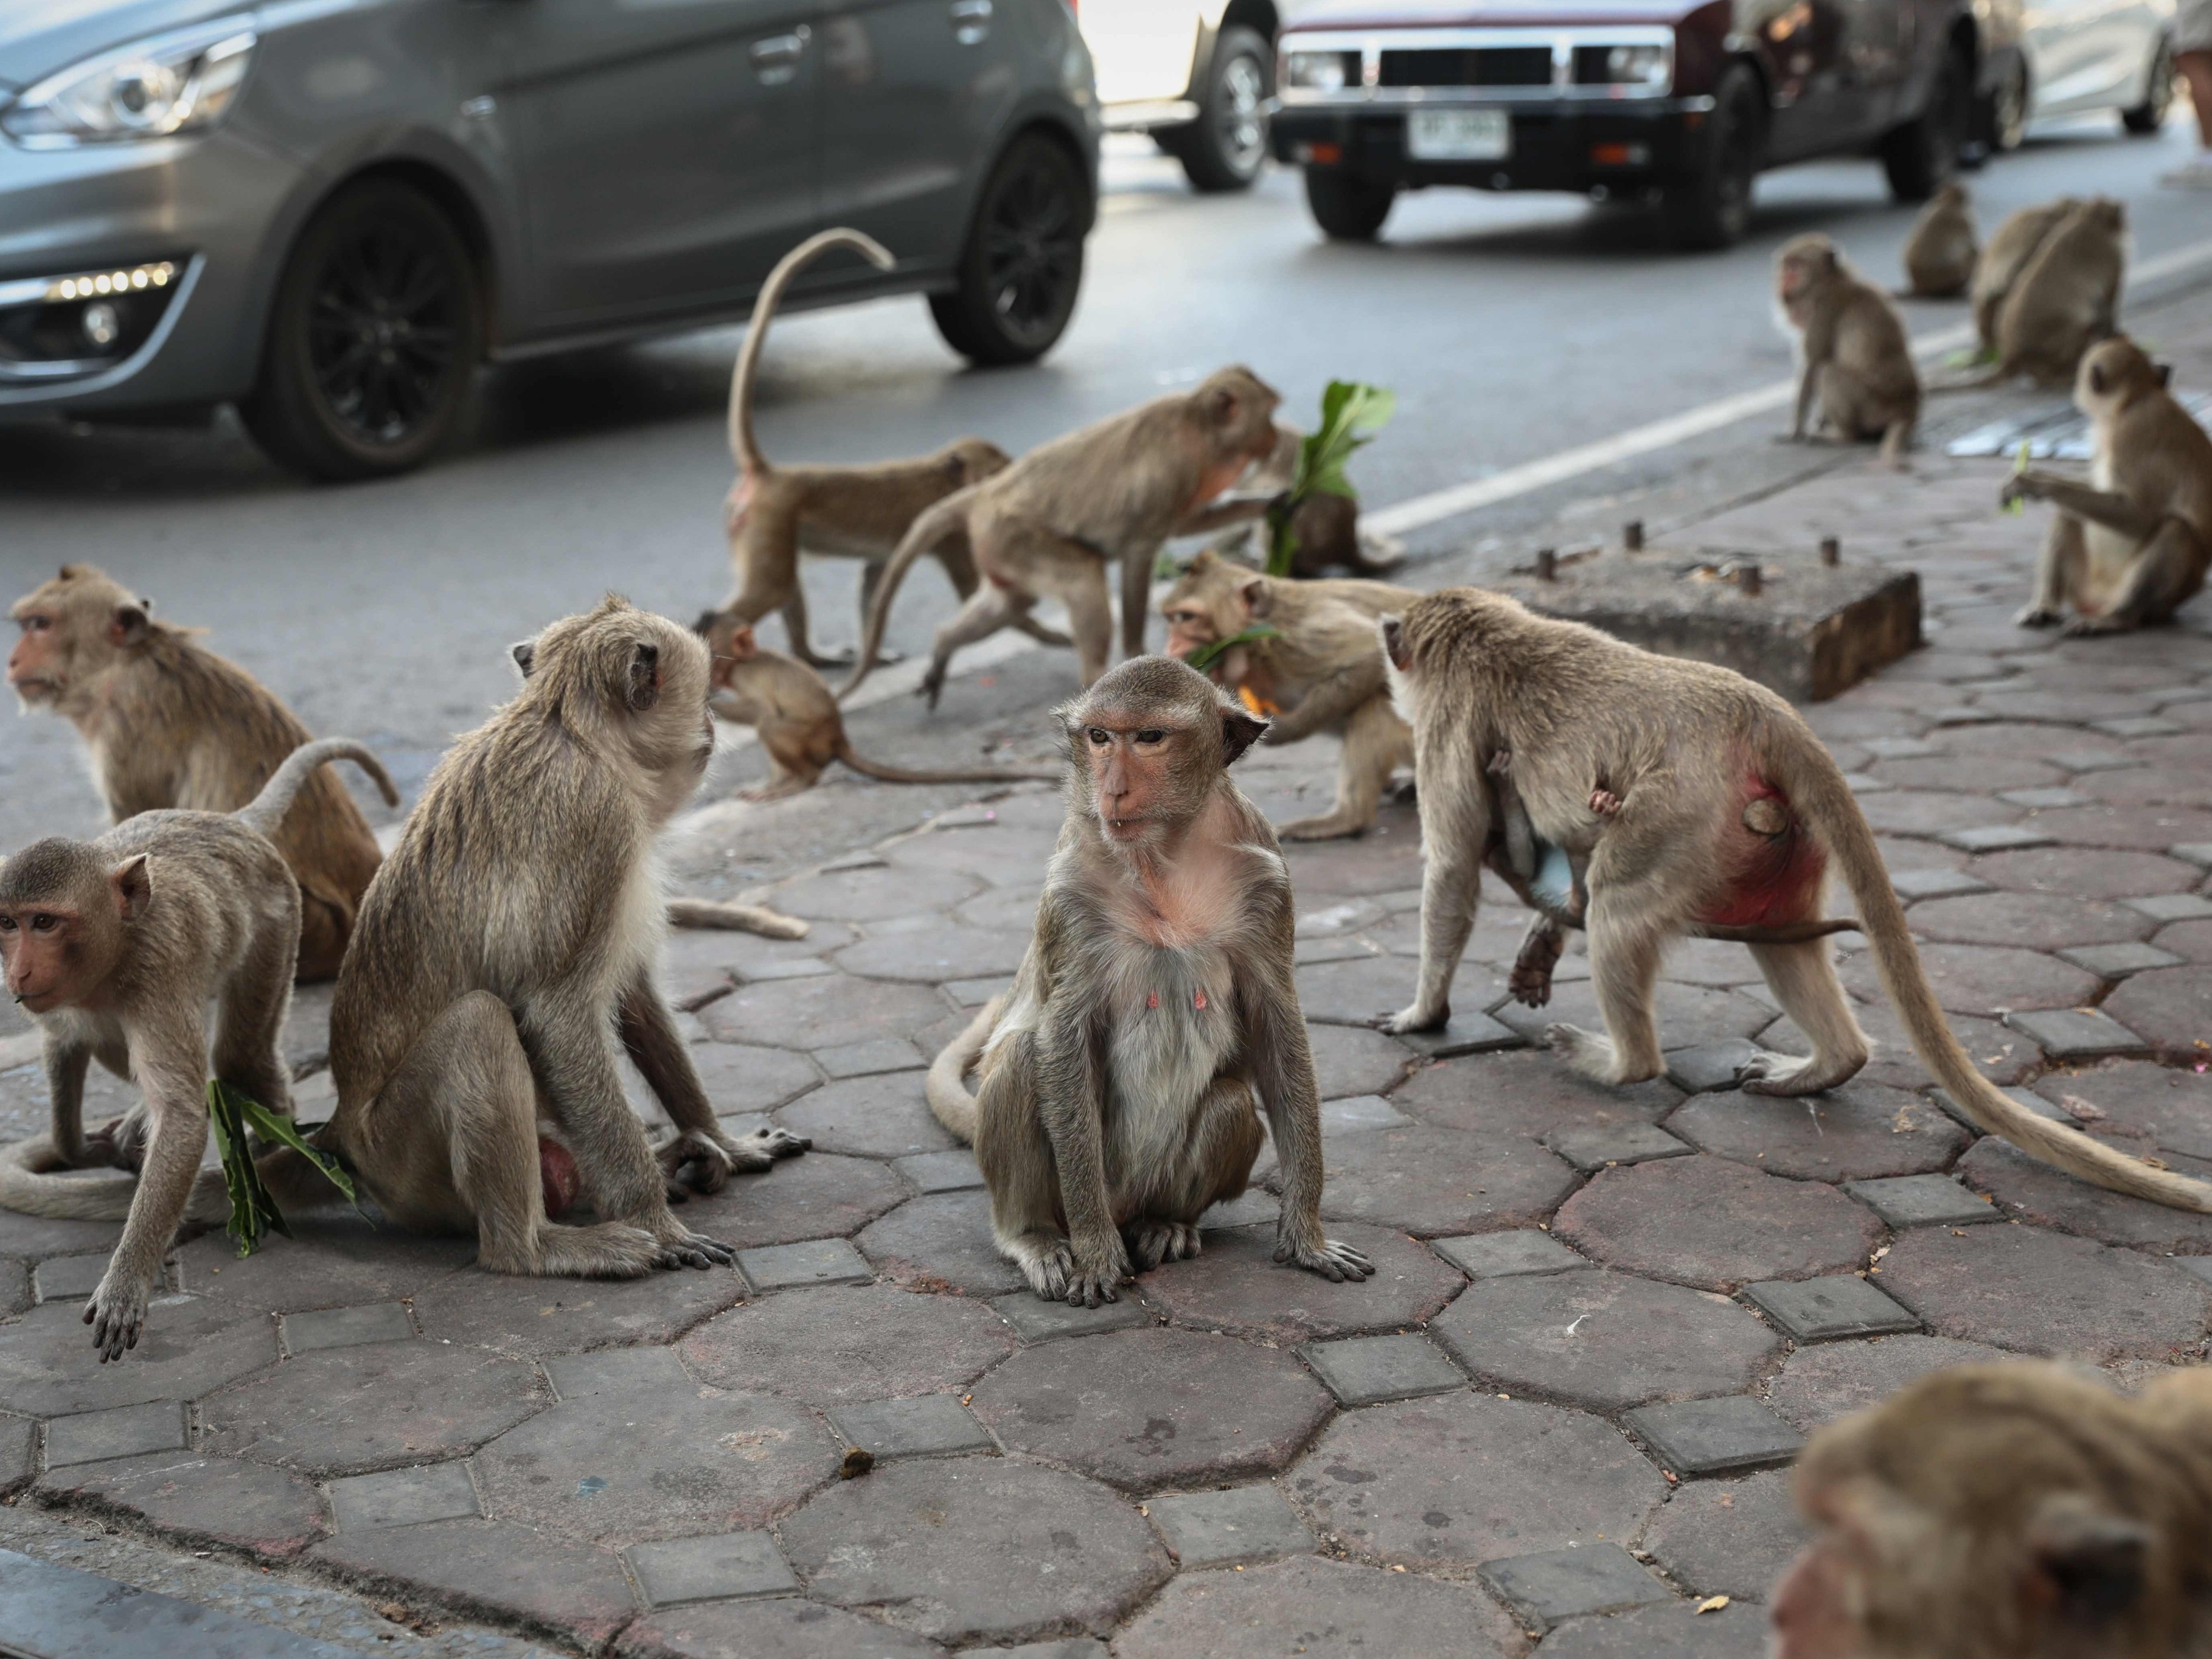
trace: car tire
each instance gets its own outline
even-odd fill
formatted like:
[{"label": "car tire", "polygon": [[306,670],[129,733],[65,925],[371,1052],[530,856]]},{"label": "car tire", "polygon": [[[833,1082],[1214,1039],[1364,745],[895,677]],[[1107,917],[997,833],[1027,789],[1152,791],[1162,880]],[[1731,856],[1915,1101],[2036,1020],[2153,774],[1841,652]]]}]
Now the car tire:
[{"label": "car tire", "polygon": [[1334,241],[1372,241],[1376,238],[1394,204],[1396,191],[1391,183],[1370,179],[1347,169],[1308,167],[1304,176],[1309,210],[1318,227]]},{"label": "car tire", "polygon": [[1916,118],[1892,130],[1881,141],[1879,152],[1893,198],[1905,203],[1925,201],[1956,175],[1971,118],[1972,78],[1970,68],[1959,51],[1946,52],[1926,105]]},{"label": "car tire", "polygon": [[2024,142],[2031,102],[2027,69],[2023,58],[2016,52],[2011,58],[1984,112],[1979,137],[1987,154],[1991,156],[2012,153]]},{"label": "car tire", "polygon": [[1675,243],[1686,251],[1716,251],[1731,246],[1741,240],[1749,227],[1753,183],[1758,172],[1764,104],[1758,78],[1741,64],[1726,71],[1715,94],[1708,152],[1699,173],[1666,185],[1663,205]]},{"label": "car tire", "polygon": [[2140,137],[2154,136],[2161,130],[2171,110],[2174,95],[2175,69],[2170,42],[2161,38],[2154,50],[2143,104],[2122,112],[2123,129],[2130,135]]},{"label": "car tire", "polygon": [[255,386],[239,407],[248,432],[272,460],[318,482],[343,482],[390,476],[418,467],[452,439],[463,420],[484,344],[484,308],[476,261],[448,216],[423,194],[394,180],[372,179],[344,188],[317,210],[296,240],[276,286]]},{"label": "car tire", "polygon": [[1200,117],[1192,124],[1160,133],[1161,146],[1178,159],[1191,185],[1202,193],[1216,193],[1249,189],[1259,176],[1267,158],[1267,120],[1264,105],[1273,94],[1273,52],[1265,38],[1250,28],[1235,26],[1222,28],[1217,36],[1200,98]]},{"label": "car tire", "polygon": [[956,267],[957,288],[928,299],[933,318],[945,343],[981,367],[1011,366],[1036,361],[1057,343],[1073,313],[1082,281],[1085,237],[1091,218],[1091,187],[1082,168],[1068,149],[1040,132],[1021,135],[1002,155],[987,179]]}]

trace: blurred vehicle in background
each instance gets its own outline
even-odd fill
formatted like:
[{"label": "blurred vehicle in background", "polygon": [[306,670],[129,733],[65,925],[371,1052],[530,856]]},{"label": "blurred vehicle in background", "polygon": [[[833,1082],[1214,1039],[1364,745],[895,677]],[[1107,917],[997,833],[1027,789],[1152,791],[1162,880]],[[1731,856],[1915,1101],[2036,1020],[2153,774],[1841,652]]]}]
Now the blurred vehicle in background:
[{"label": "blurred vehicle in background", "polygon": [[[2025,13],[2023,87],[2011,97],[2021,111],[2020,129],[2031,118],[2109,111],[2118,112],[2125,131],[2141,137],[2158,132],[2172,107],[2174,95],[2174,0],[2034,0]],[[2001,148],[2010,148],[2021,136],[2015,131]]]},{"label": "blurred vehicle in background", "polygon": [[610,0],[368,0],[255,8],[227,0],[74,0],[0,7],[0,417],[167,418],[235,402],[251,434],[274,459],[312,477],[366,477],[418,465],[457,429],[478,363],[678,331],[744,315],[776,258],[817,228],[853,225],[898,256],[889,275],[840,258],[803,276],[790,302],[802,307],[920,290],[948,343],[980,364],[1030,362],[1055,343],[1074,308],[1096,199],[1097,117],[1090,60],[1065,0],[696,0],[643,6]]},{"label": "blurred vehicle in background", "polygon": [[1147,132],[1164,151],[1177,158],[1194,188],[1208,192],[1245,189],[1255,180],[1267,157],[1267,103],[1273,92],[1278,14],[1272,0],[1077,0],[1081,27],[1097,68],[1097,88],[1107,131]]}]

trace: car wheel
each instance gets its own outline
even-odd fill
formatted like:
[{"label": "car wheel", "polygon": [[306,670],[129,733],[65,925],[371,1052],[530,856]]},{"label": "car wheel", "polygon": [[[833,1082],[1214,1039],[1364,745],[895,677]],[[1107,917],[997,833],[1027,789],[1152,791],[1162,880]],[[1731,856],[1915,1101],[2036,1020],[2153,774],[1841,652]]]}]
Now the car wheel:
[{"label": "car wheel", "polygon": [[1088,181],[1074,157],[1061,145],[1039,133],[1020,137],[1000,158],[985,184],[957,270],[957,289],[930,298],[931,312],[941,336],[954,349],[981,366],[1004,366],[1033,362],[1049,349],[1063,333],[1075,307],[1081,283],[1091,204]]},{"label": "car wheel", "polygon": [[1248,189],[1259,176],[1267,155],[1267,120],[1264,107],[1273,91],[1273,53],[1264,37],[1243,27],[1229,27],[1218,33],[1200,101],[1201,112],[1196,123],[1163,134],[1164,147],[1178,158],[1192,186],[1202,193]]},{"label": "car wheel", "polygon": [[1386,181],[1374,181],[1346,169],[1309,167],[1304,173],[1305,192],[1311,216],[1328,237],[1334,240],[1371,241],[1376,237],[1394,204],[1396,187]]},{"label": "car wheel", "polygon": [[280,279],[267,327],[258,379],[240,410],[251,435],[278,464],[313,479],[343,482],[394,474],[419,466],[452,437],[462,420],[483,344],[483,310],[474,260],[450,219],[423,195],[398,182],[372,179],[342,191],[317,212],[300,235]]},{"label": "car wheel", "polygon": [[2172,107],[2174,94],[2175,69],[2170,43],[2162,38],[2155,47],[2143,103],[2121,112],[2124,131],[2136,136],[2151,136],[2162,130]]},{"label": "car wheel", "polygon": [[1757,79],[1749,69],[1738,65],[1727,71],[1715,95],[1707,154],[1700,173],[1666,186],[1665,208],[1676,244],[1689,251],[1726,249],[1741,240],[1748,227],[1760,145],[1762,100]]},{"label": "car wheel", "polygon": [[1891,131],[1881,141],[1880,154],[1892,195],[1900,202],[1924,201],[1955,176],[1970,118],[1972,74],[1960,52],[1946,53],[1927,104],[1917,117]]},{"label": "car wheel", "polygon": [[2010,154],[2022,143],[2029,117],[2030,101],[2027,66],[2023,59],[2015,54],[1992,94],[1984,124],[1983,141],[1991,155]]}]

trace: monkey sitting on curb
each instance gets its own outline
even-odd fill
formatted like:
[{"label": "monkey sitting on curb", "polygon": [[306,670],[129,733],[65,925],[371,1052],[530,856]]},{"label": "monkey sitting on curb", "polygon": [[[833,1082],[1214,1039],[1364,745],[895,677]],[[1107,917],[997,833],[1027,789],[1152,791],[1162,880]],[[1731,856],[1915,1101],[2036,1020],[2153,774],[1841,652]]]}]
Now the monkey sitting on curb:
[{"label": "monkey sitting on curb", "polygon": [[[1267,1110],[1284,1179],[1274,1258],[1336,1281],[1367,1279],[1373,1267],[1360,1252],[1324,1237],[1319,1213],[1323,1164],[1316,1081],[1294,980],[1292,890],[1273,832],[1225,770],[1264,727],[1185,665],[1155,656],[1123,662],[1056,715],[1069,747],[1067,815],[1039,903],[1034,937],[1011,993],[989,1003],[932,1065],[925,1091],[939,1121],[975,1149],[991,1195],[994,1242],[1041,1297],[1096,1307],[1135,1273],[1199,1253],[1201,1214],[1243,1192],[1263,1138],[1258,1111]],[[982,1077],[975,1097],[961,1080],[980,1055]]]},{"label": "monkey sitting on curb", "polygon": [[[51,1103],[50,1130],[0,1155],[0,1205],[27,1214],[125,1221],[122,1237],[83,1314],[103,1364],[134,1347],[144,1324],[154,1279],[190,1204],[203,1220],[227,1214],[219,1173],[197,1204],[194,1188],[210,1127],[204,1092],[209,1073],[280,1115],[290,1114],[289,1073],[277,1049],[289,1002],[301,918],[298,884],[270,839],[319,766],[342,757],[356,762],[388,792],[392,786],[370,751],[347,739],[322,739],[294,750],[252,802],[234,815],[161,809],[134,815],[92,843],[50,837],[0,862],[0,949],[9,994],[39,1023]],[[102,1140],[82,1133],[82,1087],[93,1059],[140,1086],[143,1103]],[[58,1179],[51,1171],[84,1167],[143,1139],[136,1183]],[[204,1031],[209,1001],[217,1004],[212,1054]]]},{"label": "monkey sitting on curb", "polygon": [[[194,642],[191,630],[152,620],[152,602],[133,594],[94,566],[76,563],[16,602],[10,613],[23,631],[9,659],[8,680],[26,708],[44,706],[70,720],[82,739],[112,823],[120,823],[137,813],[170,808],[228,814],[252,800],[286,757],[311,738],[307,728],[277,697],[243,669]],[[305,783],[298,805],[271,835],[301,890],[298,978],[327,980],[337,974],[362,894],[380,863],[380,848],[365,818],[338,778],[318,771]],[[387,804],[398,802],[386,782]]]},{"label": "monkey sitting on curb", "polygon": [[2019,1362],[1956,1368],[1922,1378],[1881,1402],[1820,1429],[1800,1454],[1794,1479],[1797,1508],[1817,1533],[1774,1592],[1771,1613],[1775,1659],[2200,1659],[2212,1650],[2212,1379],[2202,1368],[2169,1370],[2130,1400],[2072,1366]]},{"label": "monkey sitting on curb", "polygon": [[1969,292],[1982,354],[1993,359],[1998,353],[1998,321],[2009,290],[2046,238],[2081,204],[2076,198],[2064,197],[2048,204],[2019,210],[2002,222],[1978,259]]},{"label": "monkey sitting on curb", "polygon": [[1987,387],[2026,374],[2039,385],[2057,387],[2072,383],[2082,356],[2094,343],[2113,335],[2127,256],[2124,209],[2114,200],[2098,198],[2072,204],[2039,240],[2005,291],[1989,345],[1997,361],[1984,373],[1968,379],[1946,381],[1938,389],[1947,392]]},{"label": "monkey sitting on curb", "polygon": [[1926,298],[1955,298],[1966,294],[1974,277],[1978,257],[1977,238],[1970,198],[1964,185],[1954,180],[1941,187],[1917,216],[1902,253],[1902,263],[1908,279],[1907,296]]},{"label": "monkey sitting on curb", "polygon": [[1293,743],[1322,730],[1336,730],[1343,740],[1335,799],[1328,813],[1279,825],[1276,833],[1283,840],[1313,841],[1360,835],[1373,825],[1380,799],[1395,769],[1413,763],[1411,734],[1391,705],[1373,625],[1377,616],[1405,608],[1419,596],[1413,590],[1361,580],[1278,580],[1206,550],[1194,557],[1159,607],[1168,623],[1167,654],[1180,659],[1263,622],[1274,635],[1231,647],[1212,667],[1212,677],[1246,695],[1248,706],[1273,716],[1263,742]]},{"label": "monkey sitting on curb", "polygon": [[2169,392],[2166,373],[2124,336],[2094,346],[2081,359],[2073,399],[2094,426],[2093,465],[2088,483],[2030,468],[2007,480],[2000,502],[2047,499],[2057,508],[2041,553],[2033,599],[2016,620],[2027,628],[2063,625],[2069,635],[2112,633],[2163,623],[2202,588],[2212,556],[2212,439]]},{"label": "monkey sitting on curb", "polygon": [[[1580,1074],[1605,1084],[1640,1083],[1666,1070],[1653,1008],[1662,954],[1668,939],[1694,931],[1759,930],[1749,947],[1777,1001],[1812,1042],[1809,1059],[1759,1053],[1738,1072],[1747,1093],[1797,1096],[1838,1087],[1864,1066],[1869,1046],[1835,975],[1819,909],[1831,858],[1856,901],[1873,961],[1918,1055],[1977,1127],[2084,1181],[2180,1208],[2212,1212],[2212,1188],[2032,1114],[1986,1081],[1959,1044],[1931,991],[1870,828],[1832,759],[1787,701],[1729,669],[1650,653],[1581,624],[1539,617],[1507,597],[1465,587],[1428,595],[1378,625],[1395,701],[1413,731],[1425,868],[1419,988],[1412,1005],[1376,1022],[1391,1033],[1432,1030],[1449,1018],[1449,989],[1471,929],[1495,826],[1484,768],[1502,750],[1536,836],[1588,862],[1586,918],[1591,980],[1605,1032],[1553,1025],[1550,1041]],[[1616,811],[1593,811],[1594,786],[1620,801]]]},{"label": "monkey sitting on curb", "polygon": [[1058,781],[1061,771],[981,766],[963,769],[902,769],[872,761],[856,752],[846,733],[836,698],[817,672],[799,661],[757,645],[750,626],[732,627],[716,613],[708,613],[696,626],[713,653],[709,707],[726,719],[753,727],[773,766],[768,783],[742,794],[745,799],[766,802],[811,789],[831,761],[840,761],[863,775],[886,782],[917,784],[1035,781]]},{"label": "monkey sitting on curb", "polygon": [[1817,393],[1822,428],[1838,442],[1849,443],[1880,438],[1883,459],[1899,465],[1919,416],[1920,386],[1901,320],[1888,297],[1859,278],[1826,236],[1808,234],[1786,243],[1776,255],[1778,301],[1784,325],[1796,335],[1801,362],[1789,441],[1803,440]]}]

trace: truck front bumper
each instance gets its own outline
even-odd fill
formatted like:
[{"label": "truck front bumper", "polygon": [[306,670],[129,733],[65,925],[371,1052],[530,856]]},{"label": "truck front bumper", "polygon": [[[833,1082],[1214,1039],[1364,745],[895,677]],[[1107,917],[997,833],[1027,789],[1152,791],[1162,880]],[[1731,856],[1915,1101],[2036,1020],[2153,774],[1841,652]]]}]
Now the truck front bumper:
[{"label": "truck front bumper", "polygon": [[1408,188],[1455,185],[1498,190],[1629,192],[1698,172],[1706,159],[1710,96],[1628,100],[1517,100],[1508,106],[1510,138],[1506,155],[1496,159],[1449,161],[1417,159],[1409,153],[1407,126],[1414,108],[1498,107],[1468,104],[1404,106],[1292,105],[1274,109],[1270,139],[1276,160],[1292,165],[1339,168],[1370,181]]}]

